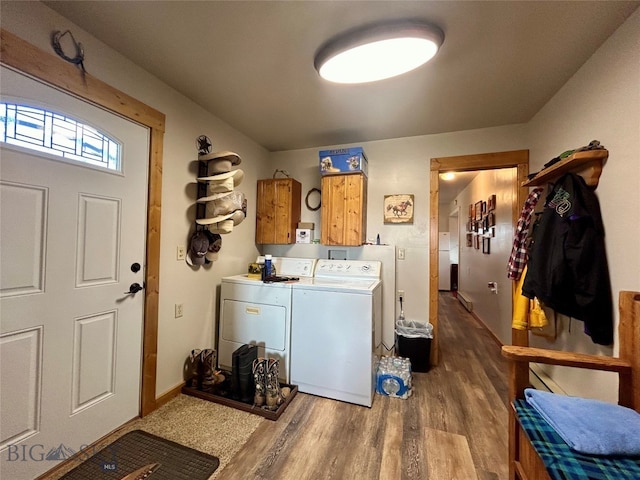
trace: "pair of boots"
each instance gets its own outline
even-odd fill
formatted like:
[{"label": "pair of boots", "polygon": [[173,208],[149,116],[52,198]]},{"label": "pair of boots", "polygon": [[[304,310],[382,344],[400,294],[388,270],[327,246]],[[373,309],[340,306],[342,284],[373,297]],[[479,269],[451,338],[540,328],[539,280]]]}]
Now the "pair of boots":
[{"label": "pair of boots", "polygon": [[214,349],[205,349],[203,350],[195,349],[191,351],[190,359],[195,375],[197,389],[204,391],[213,391],[215,385],[224,381],[224,376],[220,372],[216,370],[217,364],[217,351]]},{"label": "pair of boots", "polygon": [[283,392],[281,390],[278,378],[279,374],[279,360],[270,358],[258,358],[253,363],[253,372],[255,387],[254,406],[263,407],[269,410],[277,410],[280,405],[284,402]]}]

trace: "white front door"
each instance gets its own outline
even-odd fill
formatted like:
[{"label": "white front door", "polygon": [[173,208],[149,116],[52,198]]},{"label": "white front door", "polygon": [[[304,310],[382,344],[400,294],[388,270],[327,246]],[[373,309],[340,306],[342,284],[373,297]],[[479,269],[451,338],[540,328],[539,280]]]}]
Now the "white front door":
[{"label": "white front door", "polygon": [[[2,67],[0,92],[2,102],[34,106],[62,114],[105,133],[120,144],[121,156],[119,171],[68,160],[47,153],[0,143],[0,418],[0,478],[30,479],[54,467],[58,462],[139,414],[144,293],[126,294],[132,283],[143,284],[144,278],[149,134],[148,129]],[[56,138],[55,130],[48,138]]]}]

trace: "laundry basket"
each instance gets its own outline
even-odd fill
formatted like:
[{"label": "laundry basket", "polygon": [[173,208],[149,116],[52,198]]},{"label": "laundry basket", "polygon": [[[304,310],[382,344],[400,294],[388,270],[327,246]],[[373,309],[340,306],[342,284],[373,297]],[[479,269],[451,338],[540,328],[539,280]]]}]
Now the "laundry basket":
[{"label": "laundry basket", "polygon": [[410,359],[413,372],[428,372],[430,367],[430,357],[431,345],[433,337],[433,325],[428,322],[412,320],[400,319],[396,321],[396,336],[397,356],[404,357]]}]

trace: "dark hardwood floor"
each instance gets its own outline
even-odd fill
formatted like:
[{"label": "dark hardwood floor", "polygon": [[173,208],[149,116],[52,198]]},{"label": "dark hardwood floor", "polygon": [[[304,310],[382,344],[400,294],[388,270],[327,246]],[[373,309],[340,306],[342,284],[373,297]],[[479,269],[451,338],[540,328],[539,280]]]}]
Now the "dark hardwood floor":
[{"label": "dark hardwood floor", "polygon": [[297,395],[277,422],[263,422],[244,446],[218,475],[217,480],[242,479],[299,480],[313,479],[364,480],[407,480],[411,479],[446,480],[495,480],[508,478],[507,453],[507,399],[506,366],[494,337],[467,312],[450,293],[440,293],[439,304],[441,363],[426,373],[413,373],[413,395],[406,400],[376,395],[371,409],[304,394]]}]

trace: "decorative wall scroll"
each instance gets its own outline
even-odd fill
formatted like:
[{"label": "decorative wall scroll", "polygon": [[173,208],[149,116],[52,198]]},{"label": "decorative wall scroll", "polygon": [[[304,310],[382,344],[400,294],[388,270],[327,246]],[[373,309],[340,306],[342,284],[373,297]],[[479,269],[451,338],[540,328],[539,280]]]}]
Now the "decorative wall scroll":
[{"label": "decorative wall scroll", "polygon": [[384,224],[413,223],[414,194],[397,194],[395,195],[384,195],[384,202],[383,210],[384,216]]}]

